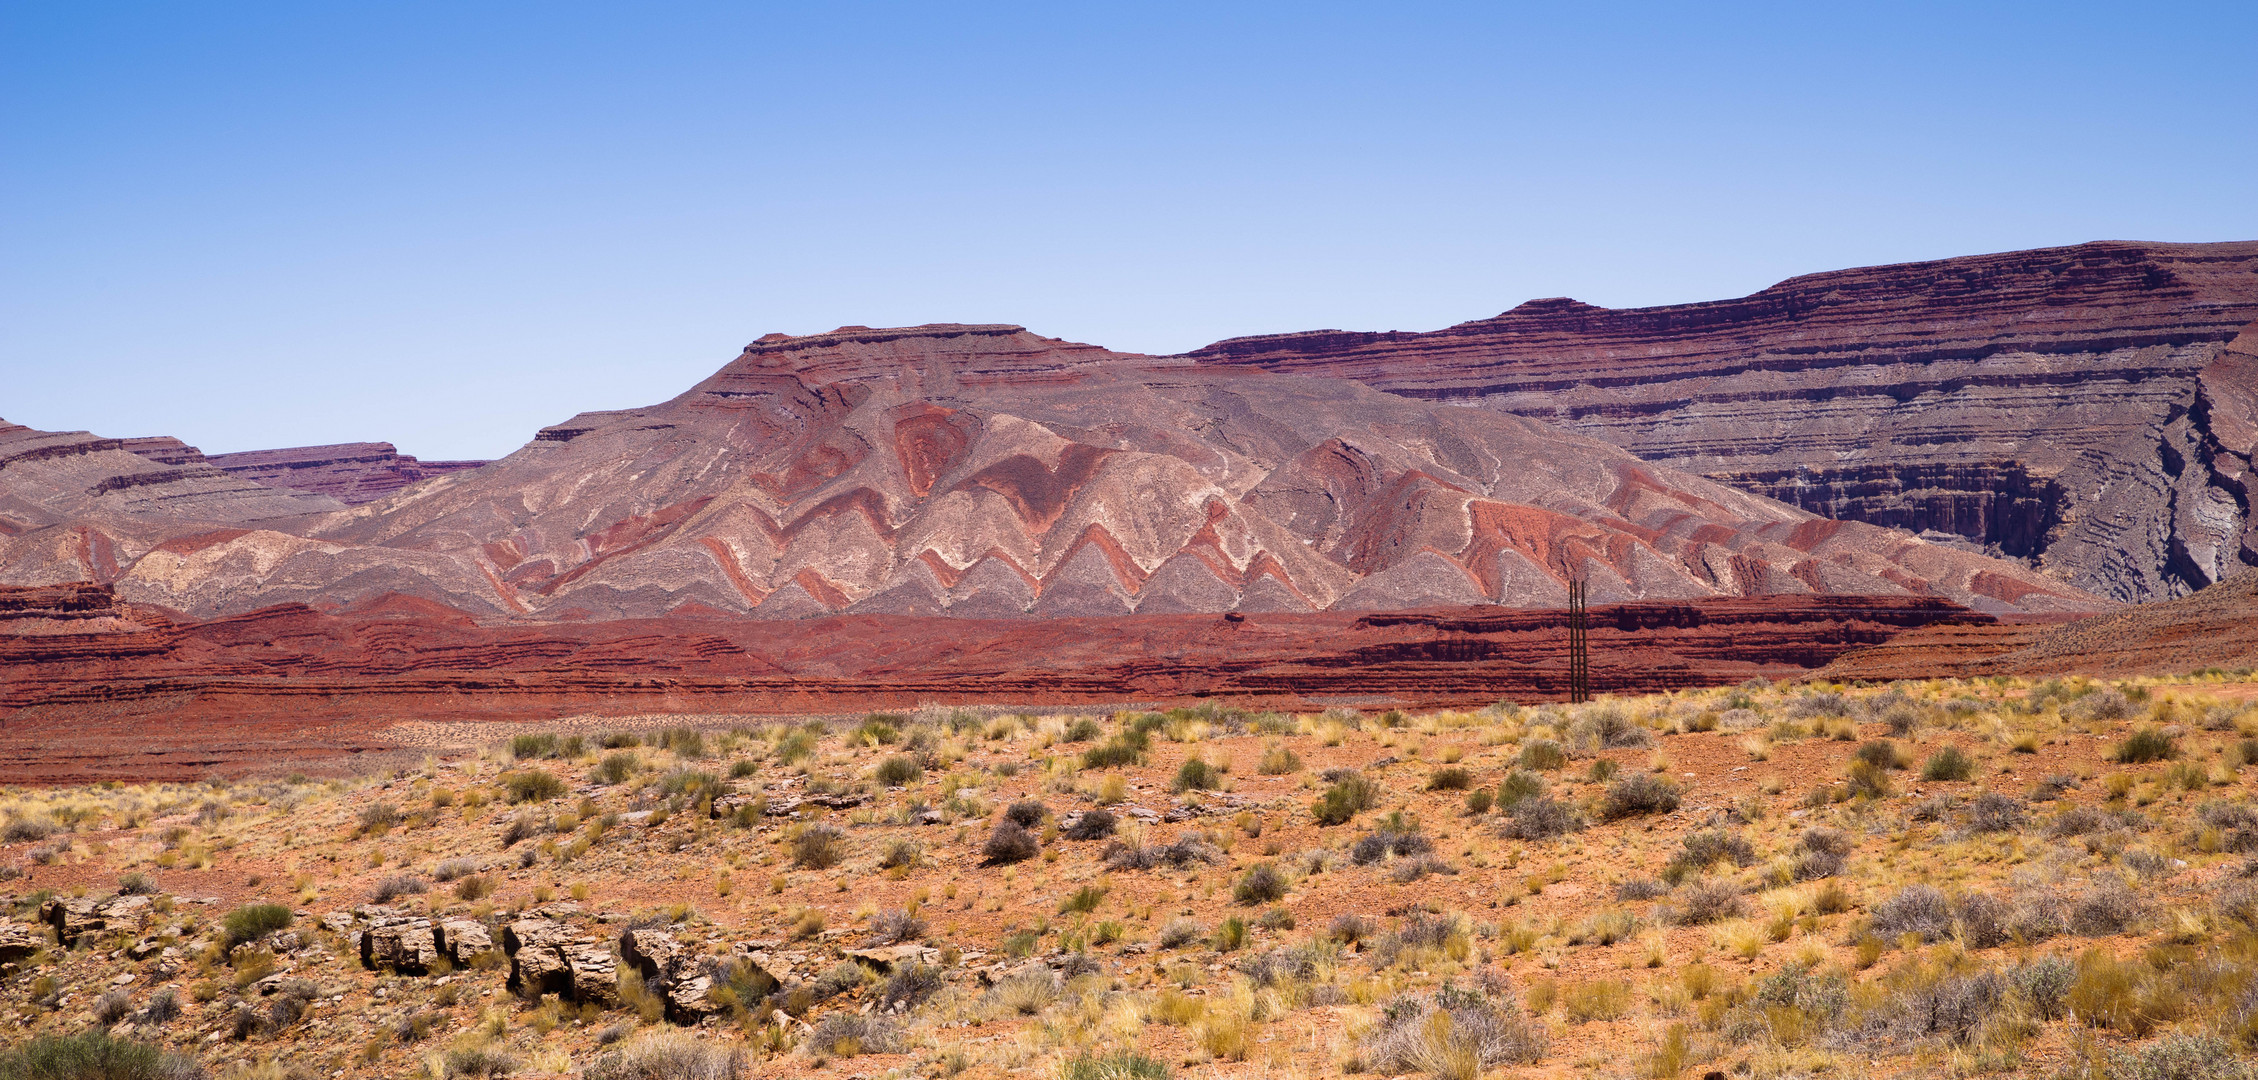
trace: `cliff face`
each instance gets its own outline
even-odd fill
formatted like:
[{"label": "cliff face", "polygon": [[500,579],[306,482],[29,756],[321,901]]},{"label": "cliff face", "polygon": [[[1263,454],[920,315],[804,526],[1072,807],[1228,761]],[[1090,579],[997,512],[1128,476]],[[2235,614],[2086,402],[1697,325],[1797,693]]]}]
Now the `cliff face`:
[{"label": "cliff face", "polygon": [[53,571],[92,534],[111,552],[108,569],[71,578],[112,582],[126,600],[207,617],[293,601],[328,610],[397,593],[498,620],[654,618],[686,605],[774,620],[850,614],[932,614],[974,618],[1103,617],[1137,613],[1371,611],[1489,602],[1521,607],[1557,607],[1569,577],[1589,579],[1595,602],[1814,594],[1929,595],[1990,612],[2077,611],[2106,605],[2028,569],[1870,525],[1836,522],[1635,457],[1614,446],[1521,417],[1383,393],[1355,382],[1120,355],[1003,326],[934,326],[764,338],[683,396],[648,408],[586,414],[547,429],[510,457],[326,515],[229,527],[74,519],[0,540],[0,584],[36,560]]},{"label": "cliff face", "polygon": [[267,486],[330,496],[351,506],[376,500],[423,480],[483,466],[485,461],[422,461],[412,455],[401,455],[391,443],[380,442],[339,444],[207,455],[206,460],[222,470]]},{"label": "cliff face", "polygon": [[1736,300],[1616,311],[1562,299],[1532,301],[1498,316],[1428,333],[1317,332],[1226,340],[1186,355],[1200,364],[1352,378],[1403,396],[1468,403],[1544,420],[1621,445],[1635,454],[1832,517],[1955,535],[2100,594],[2131,602],[2181,595],[2258,562],[2258,533],[2251,514],[2252,445],[2258,414],[2258,244],[2098,244],[1808,275]]}]

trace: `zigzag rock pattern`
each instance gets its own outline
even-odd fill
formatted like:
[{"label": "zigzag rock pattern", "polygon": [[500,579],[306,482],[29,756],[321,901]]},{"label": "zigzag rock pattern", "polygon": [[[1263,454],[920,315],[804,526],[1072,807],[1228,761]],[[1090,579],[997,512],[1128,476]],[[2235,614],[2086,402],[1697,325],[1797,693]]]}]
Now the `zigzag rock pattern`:
[{"label": "zigzag rock pattern", "polygon": [[[777,620],[846,614],[1054,617],[1166,613],[1396,610],[1443,605],[1557,606],[1570,576],[1589,579],[1595,602],[1835,593],[1933,596],[1993,613],[2094,610],[2108,605],[2027,568],[1868,524],[1830,521],[1521,416],[1380,392],[1354,381],[1117,354],[1004,326],[938,325],[763,339],[685,395],[649,408],[585,414],[547,429],[510,457],[351,507],[265,489],[257,510],[155,517],[99,514],[93,495],[36,506],[0,537],[0,583],[107,582],[124,599],[205,618],[292,601],[331,610],[400,593],[490,619],[573,620],[726,612]],[[29,503],[25,487],[59,481],[0,467],[0,514]],[[108,452],[147,469],[166,467],[121,449]],[[81,473],[124,467],[109,457]]]},{"label": "zigzag rock pattern", "polygon": [[2258,562],[2258,519],[2251,514],[2253,437],[2258,431],[2258,244],[2099,244],[1813,274],[1734,300],[1630,310],[1608,310],[1566,299],[1534,300],[1497,316],[1429,333],[1316,332],[1225,340],[1187,355],[1204,364],[1353,378],[1401,395],[1466,403],[1545,420],[1623,446],[1637,455],[1834,517],[1900,527],[2025,561],[2085,590],[2130,602],[2182,595]]}]

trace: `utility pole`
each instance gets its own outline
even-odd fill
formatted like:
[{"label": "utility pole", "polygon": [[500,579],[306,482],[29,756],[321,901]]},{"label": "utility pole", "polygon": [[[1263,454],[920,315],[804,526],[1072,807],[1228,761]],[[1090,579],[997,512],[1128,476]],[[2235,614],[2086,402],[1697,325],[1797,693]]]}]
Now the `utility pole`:
[{"label": "utility pole", "polygon": [[1587,583],[1581,580],[1572,580],[1568,583],[1569,597],[1570,686],[1572,703],[1584,703],[1590,700],[1586,598]]}]

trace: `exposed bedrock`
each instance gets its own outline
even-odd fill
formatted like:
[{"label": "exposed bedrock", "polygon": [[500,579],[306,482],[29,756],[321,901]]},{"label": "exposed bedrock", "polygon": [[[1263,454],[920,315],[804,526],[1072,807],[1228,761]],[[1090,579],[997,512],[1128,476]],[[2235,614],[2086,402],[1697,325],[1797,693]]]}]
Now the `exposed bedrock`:
[{"label": "exposed bedrock", "polygon": [[1372,611],[1483,603],[1536,609],[1561,604],[1569,578],[1590,580],[1595,602],[1821,594],[1933,596],[1991,613],[2093,611],[2109,604],[2016,563],[1866,524],[1837,522],[1634,456],[1614,445],[1518,416],[1388,394],[1350,380],[1227,369],[1109,352],[1005,326],[937,325],[762,339],[690,391],[652,407],[585,414],[549,428],[509,457],[342,510],[285,521],[154,522],[63,516],[0,538],[0,583],[114,582],[121,597],[203,618],[291,602],[329,611],[404,596],[492,621],[648,618],[686,610],[789,620],[851,614],[1043,619],[1218,612]]},{"label": "exposed bedrock", "polygon": [[1316,332],[1226,340],[1186,355],[1202,363],[1349,377],[1406,396],[1471,403],[1541,419],[1621,445],[1637,455],[1835,516],[1917,530],[1939,529],[2020,558],[2086,590],[2130,602],[2181,595],[2258,561],[2249,502],[2253,431],[2258,425],[2258,244],[2100,243],[1809,275],[1734,300],[1617,311],[1560,299],[1532,301],[1500,315],[1429,333]]}]

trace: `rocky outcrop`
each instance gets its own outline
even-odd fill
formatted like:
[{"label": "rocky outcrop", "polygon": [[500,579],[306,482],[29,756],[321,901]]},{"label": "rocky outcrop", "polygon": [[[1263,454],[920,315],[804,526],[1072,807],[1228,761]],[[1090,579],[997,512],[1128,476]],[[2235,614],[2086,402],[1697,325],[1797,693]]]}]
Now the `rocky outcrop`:
[{"label": "rocky outcrop", "polygon": [[147,896],[120,896],[108,899],[55,897],[42,902],[39,912],[41,921],[53,928],[60,943],[66,947],[74,946],[82,936],[103,931],[139,932],[153,908]]},{"label": "rocky outcrop", "polygon": [[617,996],[617,961],[609,949],[570,925],[542,918],[520,918],[504,927],[504,949],[510,959],[509,988],[529,996],[548,994],[579,1002],[613,1003]]},{"label": "rocky outcrop", "polygon": [[421,461],[414,456],[400,454],[392,443],[376,442],[274,449],[210,455],[204,459],[227,473],[270,487],[328,496],[351,506],[371,502],[423,480],[483,466],[485,461]]},{"label": "rocky outcrop", "polygon": [[1954,534],[1977,546],[2029,561],[2086,590],[2130,602],[2181,595],[2258,561],[2250,504],[2251,437],[2258,420],[2258,274],[2258,244],[2094,244],[1807,275],[1735,300],[1616,311],[1562,299],[1532,301],[1497,316],[1427,333],[1317,332],[1225,340],[1187,355],[1202,364],[1353,378],[1404,396],[1471,403],[1546,421],[1623,446],[1640,456],[1838,518]]}]

